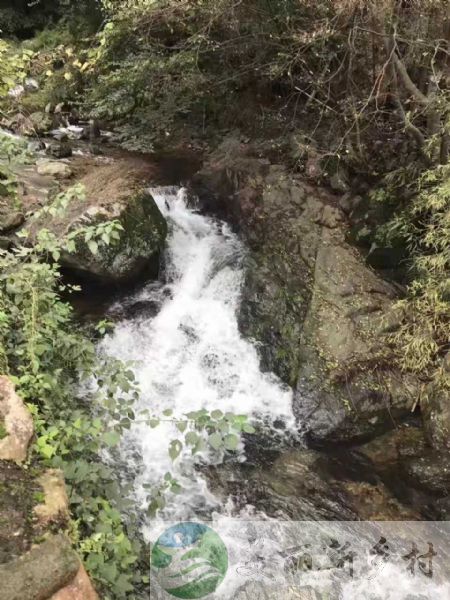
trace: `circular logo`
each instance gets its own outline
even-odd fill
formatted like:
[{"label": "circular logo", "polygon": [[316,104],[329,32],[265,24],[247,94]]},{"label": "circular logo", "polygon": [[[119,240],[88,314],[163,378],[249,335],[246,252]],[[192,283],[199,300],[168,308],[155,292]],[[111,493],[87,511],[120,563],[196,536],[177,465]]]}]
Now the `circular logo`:
[{"label": "circular logo", "polygon": [[192,522],[184,522],[173,526],[165,530],[153,547],[151,557],[151,565],[158,582],[165,591],[176,598],[189,599],[200,599],[215,591],[224,579],[228,566],[228,553],[225,545],[216,532],[206,525]]}]

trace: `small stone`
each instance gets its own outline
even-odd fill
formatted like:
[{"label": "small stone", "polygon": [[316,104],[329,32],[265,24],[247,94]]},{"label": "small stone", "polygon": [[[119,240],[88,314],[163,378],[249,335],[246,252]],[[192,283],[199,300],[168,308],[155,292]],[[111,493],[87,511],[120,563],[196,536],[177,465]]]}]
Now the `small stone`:
[{"label": "small stone", "polygon": [[[69,158],[72,154],[72,149],[69,143],[61,138],[59,142],[54,143],[50,143],[46,150],[46,154],[55,158],[60,159],[65,158]],[[68,135],[64,134],[66,139]]]}]

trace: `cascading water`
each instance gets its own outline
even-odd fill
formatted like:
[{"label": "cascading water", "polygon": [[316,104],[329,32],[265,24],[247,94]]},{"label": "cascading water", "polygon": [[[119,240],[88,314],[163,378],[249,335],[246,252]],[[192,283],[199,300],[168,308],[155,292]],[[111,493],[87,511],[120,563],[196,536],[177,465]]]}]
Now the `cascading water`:
[{"label": "cascading water", "polygon": [[[135,483],[136,501],[144,505],[146,495],[144,485],[158,484],[169,470],[182,484],[182,492],[164,513],[166,518],[181,519],[192,518],[201,510],[217,507],[217,501],[207,490],[205,482],[195,470],[187,454],[173,464],[167,452],[169,441],[181,436],[173,422],[176,418],[183,419],[186,412],[204,408],[210,411],[217,409],[272,420],[282,420],[289,429],[294,423],[291,407],[291,391],[272,375],[261,373],[256,348],[240,336],[236,317],[243,274],[242,260],[244,255],[242,244],[225,224],[199,214],[187,207],[183,189],[163,188],[152,190],[153,197],[169,223],[170,233],[165,259],[166,284],[149,284],[133,300],[159,306],[158,314],[125,320],[116,327],[114,334],[105,340],[103,348],[108,353],[125,360],[133,361],[141,392],[138,410],[146,409],[164,420],[156,429],[150,430],[147,425],[134,425],[122,443],[123,454],[130,467],[140,473]],[[162,411],[173,410],[173,416],[165,420]]]},{"label": "cascading water", "polygon": [[[120,322],[113,333],[102,342],[102,350],[111,355],[133,363],[141,394],[136,411],[145,410],[163,419],[158,427],[151,429],[145,424],[135,423],[120,444],[121,461],[134,478],[134,499],[136,510],[144,512],[147,502],[147,488],[158,486],[167,472],[171,472],[182,486],[180,495],[169,495],[167,505],[156,521],[143,518],[143,534],[149,540],[155,540],[168,522],[210,518],[226,544],[233,569],[229,569],[225,580],[215,594],[214,598],[314,598],[281,593],[277,587],[273,596],[262,596],[255,592],[246,595],[236,591],[247,581],[261,581],[268,587],[286,583],[285,548],[298,546],[299,536],[305,541],[308,537],[307,528],[299,529],[285,522],[277,522],[248,508],[240,514],[240,521],[230,518],[230,506],[225,506],[209,490],[205,479],[196,468],[189,449],[173,464],[168,453],[168,442],[181,436],[173,419],[183,419],[187,412],[200,409],[230,411],[270,423],[282,422],[287,433],[294,430],[294,420],[291,408],[292,392],[273,375],[261,372],[256,348],[239,334],[237,317],[243,274],[244,247],[225,224],[197,213],[188,207],[183,189],[157,188],[150,191],[169,224],[170,231],[165,258],[165,283],[150,284],[126,303],[148,306],[148,310]],[[339,595],[326,597],[348,600],[380,599],[399,600],[450,597],[450,589],[447,584],[414,581],[406,575],[403,565],[374,565],[369,561],[364,576],[340,585]],[[305,578],[305,585],[322,583],[326,590],[337,589],[328,571]],[[347,531],[343,525],[334,524],[334,535],[339,538],[339,532],[356,542],[372,535],[372,531]],[[310,547],[321,528],[330,537],[330,525],[324,524],[310,532]],[[165,420],[163,413],[170,409],[174,415]],[[203,462],[214,460],[211,456],[202,455]],[[240,460],[246,459],[240,447]]]}]

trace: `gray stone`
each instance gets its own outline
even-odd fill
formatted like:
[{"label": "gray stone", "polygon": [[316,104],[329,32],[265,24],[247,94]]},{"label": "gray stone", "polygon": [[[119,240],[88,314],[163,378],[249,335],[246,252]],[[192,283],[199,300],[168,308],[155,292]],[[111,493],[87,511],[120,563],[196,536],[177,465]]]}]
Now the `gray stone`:
[{"label": "gray stone", "polygon": [[35,547],[20,558],[0,566],[0,600],[46,600],[74,579],[80,568],[79,558],[72,548],[69,539],[61,534],[52,537]]},{"label": "gray stone", "polygon": [[386,338],[388,333],[385,317],[392,314],[397,294],[396,288],[385,282],[365,264],[363,257],[348,242],[348,227],[335,199],[325,191],[287,173],[283,167],[258,158],[258,147],[244,146],[231,138],[218,149],[192,181],[204,208],[232,222],[246,238],[250,249],[239,319],[241,332],[258,341],[262,369],[273,371],[295,389],[294,412],[310,439],[316,442],[355,442],[386,431],[408,415],[415,401],[418,388],[416,380],[398,370]]},{"label": "gray stone", "polygon": [[412,484],[418,488],[430,493],[445,497],[450,494],[450,452],[443,453],[428,452],[424,456],[414,457],[405,461],[404,466],[404,471]]},{"label": "gray stone", "polygon": [[37,174],[44,176],[49,176],[63,179],[68,178],[72,175],[72,171],[69,165],[63,162],[54,161],[47,159],[42,159],[37,162]]},{"label": "gray stone", "polygon": [[167,225],[151,195],[145,191],[136,193],[131,197],[106,206],[93,206],[79,216],[76,222],[70,223],[69,228],[75,228],[81,224],[98,224],[117,219],[123,228],[118,241],[108,246],[99,245],[97,254],[93,254],[89,248],[83,240],[77,242],[77,250],[71,254],[64,252],[61,257],[61,262],[64,267],[69,268],[78,274],[108,284],[119,283],[135,279],[141,274],[146,271],[148,275],[156,276],[159,268],[159,258],[167,232]]},{"label": "gray stone", "polygon": [[[70,145],[67,141],[63,141],[63,139],[61,136],[61,141],[57,142],[53,142],[48,145],[46,149],[46,154],[55,158],[60,159],[65,158],[69,158],[72,154],[72,149]],[[66,140],[68,136],[64,134]]]},{"label": "gray stone", "polygon": [[16,229],[24,223],[25,219],[23,213],[17,211],[13,211],[5,214],[0,214],[0,233],[7,233]]}]

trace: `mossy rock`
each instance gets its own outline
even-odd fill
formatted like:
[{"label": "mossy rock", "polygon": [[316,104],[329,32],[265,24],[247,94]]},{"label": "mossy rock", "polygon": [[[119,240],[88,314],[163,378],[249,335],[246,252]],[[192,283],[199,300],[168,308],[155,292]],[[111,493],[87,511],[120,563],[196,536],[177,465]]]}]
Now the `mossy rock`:
[{"label": "mossy rock", "polygon": [[158,275],[160,254],[163,248],[167,232],[167,224],[149,191],[144,190],[137,193],[127,201],[110,206],[107,212],[100,208],[94,207],[88,211],[89,225],[96,225],[113,220],[118,220],[123,228],[118,241],[109,245],[99,245],[97,253],[93,254],[84,240],[77,242],[77,251],[72,254],[65,253],[62,257],[62,265],[79,275],[106,284],[118,284],[135,280],[143,274],[153,277]]}]

